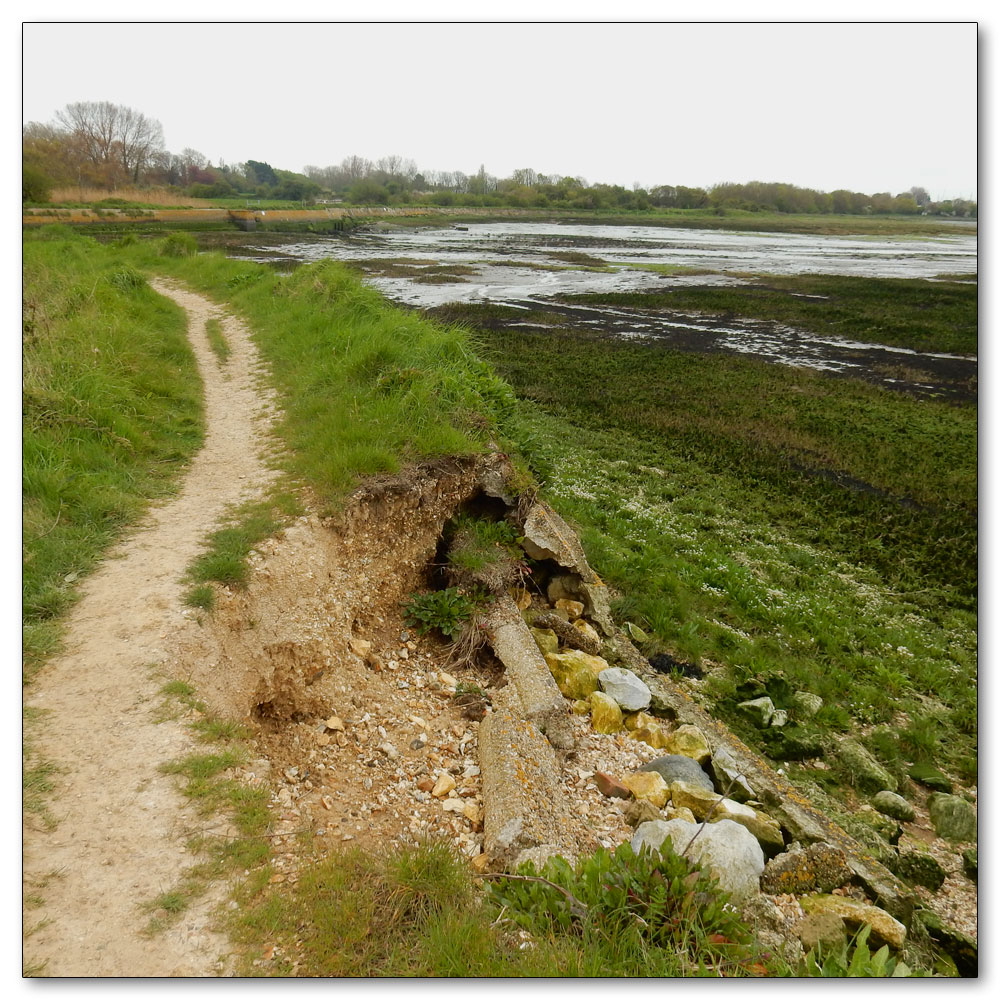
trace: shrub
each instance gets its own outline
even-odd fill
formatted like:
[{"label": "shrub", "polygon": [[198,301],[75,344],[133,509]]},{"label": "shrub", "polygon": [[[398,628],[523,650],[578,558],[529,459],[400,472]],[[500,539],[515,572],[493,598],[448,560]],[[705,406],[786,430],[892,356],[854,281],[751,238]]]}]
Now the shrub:
[{"label": "shrub", "polygon": [[35,167],[24,165],[22,172],[22,202],[47,202],[51,193],[52,184],[49,178]]}]

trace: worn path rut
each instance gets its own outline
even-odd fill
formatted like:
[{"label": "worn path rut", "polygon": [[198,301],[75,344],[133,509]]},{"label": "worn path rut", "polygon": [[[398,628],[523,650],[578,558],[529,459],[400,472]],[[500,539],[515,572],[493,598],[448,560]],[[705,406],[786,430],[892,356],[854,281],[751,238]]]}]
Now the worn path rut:
[{"label": "worn path rut", "polygon": [[[46,665],[27,692],[26,703],[42,712],[36,739],[39,755],[60,767],[50,809],[58,824],[50,831],[28,822],[24,831],[25,892],[44,900],[25,911],[24,969],[43,976],[218,976],[229,972],[225,940],[211,930],[211,911],[223,888],[192,906],[175,926],[150,938],[141,934],[149,917],[142,906],[176,886],[184,869],[195,861],[183,846],[192,832],[215,830],[220,820],[197,817],[177,790],[176,779],[160,773],[160,765],[193,749],[193,739],[182,721],[159,719],[161,685],[178,677],[174,655],[185,632],[198,627],[182,603],[182,575],[206,537],[232,505],[260,496],[275,475],[267,461],[275,446],[268,434],[274,406],[262,383],[260,362],[246,328],[206,299],[162,280],[152,284],[188,312],[188,330],[205,390],[206,440],[186,473],[177,497],[151,510],[143,524],[83,584],[82,595],[69,620],[64,652]],[[205,333],[206,320],[218,317],[232,353],[223,365],[211,351]]]}]

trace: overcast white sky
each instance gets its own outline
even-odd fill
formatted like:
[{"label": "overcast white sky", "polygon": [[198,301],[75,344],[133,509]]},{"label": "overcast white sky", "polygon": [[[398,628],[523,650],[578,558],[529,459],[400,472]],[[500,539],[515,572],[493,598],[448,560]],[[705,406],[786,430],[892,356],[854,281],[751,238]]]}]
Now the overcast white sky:
[{"label": "overcast white sky", "polygon": [[724,181],[779,180],[824,190],[901,191],[922,184],[934,198],[977,196],[977,28],[974,23],[428,24],[26,23],[23,29],[23,120],[49,121],[69,101],[108,100],[135,108],[162,122],[167,146],[174,153],[191,146],[217,163],[258,159],[288,170],[332,164],[354,153],[373,159],[393,153],[414,159],[421,169],[476,171],[481,163],[497,177],[522,167],[613,183],[710,185]]}]

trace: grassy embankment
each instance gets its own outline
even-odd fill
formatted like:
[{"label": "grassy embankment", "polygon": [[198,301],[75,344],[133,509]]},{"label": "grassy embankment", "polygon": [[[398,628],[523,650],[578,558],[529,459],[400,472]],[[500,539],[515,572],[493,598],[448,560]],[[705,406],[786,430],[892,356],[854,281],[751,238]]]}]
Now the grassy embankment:
[{"label": "grassy embankment", "polygon": [[[857,382],[731,357],[684,354],[655,345],[616,342],[565,327],[505,329],[502,309],[455,306],[433,311],[441,318],[478,325],[484,349],[523,400],[521,440],[555,505],[579,524],[593,563],[619,593],[618,612],[653,633],[655,647],[708,667],[707,698],[741,735],[779,759],[794,756],[795,743],[774,730],[760,734],[736,711],[736,702],[766,692],[782,707],[793,689],[811,690],[826,701],[813,726],[801,735],[809,744],[842,733],[858,735],[891,772],[904,781],[909,763],[930,760],[963,782],[976,780],[976,412],[973,406],[914,399]],[[785,311],[755,289],[703,288],[626,299],[628,304],[684,303],[678,308],[765,316],[858,339],[892,338],[933,350],[975,349],[976,288],[856,279],[768,279],[766,285],[786,289],[824,288],[832,294],[856,281],[858,294],[819,304],[786,296]],[[855,775],[831,752],[827,770],[789,764],[797,779],[850,798]],[[531,322],[531,316],[517,310],[516,323]],[[537,323],[561,318],[538,313]]]}]

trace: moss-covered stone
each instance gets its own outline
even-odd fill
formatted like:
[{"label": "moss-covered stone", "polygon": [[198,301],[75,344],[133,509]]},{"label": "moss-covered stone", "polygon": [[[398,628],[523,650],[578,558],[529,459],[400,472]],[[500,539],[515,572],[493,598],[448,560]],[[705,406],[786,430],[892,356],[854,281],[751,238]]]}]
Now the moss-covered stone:
[{"label": "moss-covered stone", "polygon": [[819,734],[795,725],[776,728],[772,727],[762,731],[761,738],[768,755],[776,760],[784,761],[807,760],[823,756],[825,751],[824,741]]},{"label": "moss-covered stone", "polygon": [[796,718],[807,719],[814,717],[823,706],[823,699],[818,695],[804,691],[797,691],[791,696],[790,705],[793,714]]},{"label": "moss-covered stone", "polygon": [[698,727],[691,725],[681,725],[668,736],[663,748],[669,753],[689,757],[701,765],[707,762],[711,757],[711,750],[704,734]]},{"label": "moss-covered stone", "polygon": [[834,846],[820,842],[801,850],[786,852],[778,855],[768,862],[761,879],[761,890],[771,894],[828,892],[849,882],[853,876],[844,851]]},{"label": "moss-covered stone", "polygon": [[836,751],[839,770],[852,786],[873,793],[884,790],[897,791],[897,783],[894,777],[858,742],[850,738],[840,741]]},{"label": "moss-covered stone", "polygon": [[807,951],[820,947],[825,948],[835,948],[844,942],[847,936],[847,928],[842,918],[835,913],[821,912],[815,912],[807,915],[794,926],[793,931]]},{"label": "moss-covered stone", "polygon": [[558,652],[559,641],[555,632],[550,629],[544,629],[532,628],[531,633],[537,644],[539,649],[543,656]]},{"label": "moss-covered stone", "polygon": [[931,821],[938,836],[953,841],[975,841],[977,834],[977,819],[975,809],[964,799],[958,796],[935,792],[928,799],[928,807]]},{"label": "moss-covered stone", "polygon": [[670,796],[670,790],[661,776],[655,772],[645,771],[638,771],[622,779],[622,784],[632,792],[636,799],[649,802],[658,809],[662,809],[666,804]]},{"label": "moss-covered stone", "polygon": [[603,658],[589,655],[578,650],[568,650],[562,653],[550,653],[545,656],[545,660],[563,696],[573,699],[585,699],[598,688],[598,675],[607,668],[607,663]]},{"label": "moss-covered stone", "polygon": [[953,785],[950,779],[937,768],[931,764],[923,762],[917,762],[910,767],[908,773],[911,779],[935,791],[946,793],[952,793]]},{"label": "moss-covered stone", "polygon": [[657,807],[647,800],[643,799],[636,799],[629,802],[624,811],[623,816],[628,825],[635,828],[645,822],[662,819],[660,811]]},{"label": "moss-covered stone", "polygon": [[883,856],[883,863],[897,876],[914,884],[923,886],[934,892],[941,888],[946,878],[946,872],[933,856],[921,851],[901,851],[897,854],[893,853]]},{"label": "moss-covered stone", "polygon": [[894,792],[883,790],[876,794],[872,800],[872,805],[883,814],[905,822],[911,822],[915,816],[914,807],[901,796]]},{"label": "moss-covered stone", "polygon": [[634,731],[650,725],[658,725],[659,721],[655,717],[644,711],[638,711],[624,715],[624,724],[626,729],[630,731]]},{"label": "moss-covered stone", "polygon": [[903,948],[906,940],[906,930],[905,926],[879,907],[857,901],[849,897],[828,895],[801,896],[799,902],[807,914],[820,913],[832,913],[840,917],[852,932],[856,931],[866,924],[871,927],[870,941],[873,947],[877,948],[884,944],[897,951]]},{"label": "moss-covered stone", "polygon": [[644,726],[631,732],[630,736],[635,739],[643,742],[655,749],[662,749],[667,746],[669,737],[660,724],[654,723]]}]

